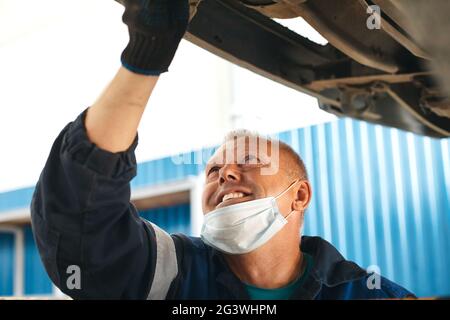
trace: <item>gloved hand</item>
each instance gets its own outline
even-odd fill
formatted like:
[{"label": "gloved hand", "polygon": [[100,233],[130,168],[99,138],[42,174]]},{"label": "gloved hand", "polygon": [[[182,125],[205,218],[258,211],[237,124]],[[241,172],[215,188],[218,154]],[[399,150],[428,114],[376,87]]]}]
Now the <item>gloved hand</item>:
[{"label": "gloved hand", "polygon": [[189,0],[122,0],[120,1],[125,7],[125,11],[122,18],[124,23],[128,26],[129,32],[129,42],[122,54],[121,59],[122,65],[129,70],[136,73],[148,75],[158,75],[167,71],[182,38],[187,28],[189,17]]}]

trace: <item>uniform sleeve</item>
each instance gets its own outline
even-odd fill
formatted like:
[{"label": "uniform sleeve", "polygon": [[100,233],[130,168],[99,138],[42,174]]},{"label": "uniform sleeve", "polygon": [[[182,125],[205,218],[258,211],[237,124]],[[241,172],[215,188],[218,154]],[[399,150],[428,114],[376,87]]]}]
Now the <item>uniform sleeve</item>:
[{"label": "uniform sleeve", "polygon": [[31,205],[32,226],[37,246],[45,268],[51,279],[60,290],[75,299],[164,299],[171,283],[176,276],[178,271],[175,250],[172,238],[162,229],[139,217],[137,210],[130,201],[130,181],[136,174],[136,161],[134,153],[138,140],[137,136],[126,152],[112,153],[101,149],[89,141],[85,130],[84,121],[87,109],[74,121],[68,124],[59,135],[53,145],[49,156],[35,189]]}]

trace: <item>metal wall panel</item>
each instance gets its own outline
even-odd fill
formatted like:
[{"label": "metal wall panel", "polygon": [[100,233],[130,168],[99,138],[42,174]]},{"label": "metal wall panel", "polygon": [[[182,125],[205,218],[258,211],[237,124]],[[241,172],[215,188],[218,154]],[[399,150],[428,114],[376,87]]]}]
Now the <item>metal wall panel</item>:
[{"label": "metal wall panel", "polygon": [[402,285],[420,296],[450,295],[450,164],[449,139],[441,140],[428,138],[397,130],[348,119],[291,131],[282,135],[283,139],[291,144],[302,156],[308,169],[313,191],[313,200],[305,218],[304,234],[321,236],[335,245],[345,257],[365,267],[375,265],[380,268],[381,274]]},{"label": "metal wall panel", "polygon": [[215,149],[215,147],[211,147],[174,156],[175,157],[167,157],[138,164],[138,173],[131,183],[131,187],[134,188],[183,179],[189,176],[196,176],[203,172],[205,165],[204,159],[208,159]]},{"label": "metal wall panel", "polygon": [[34,187],[29,187],[27,188],[23,188],[6,192],[0,193],[0,216],[3,210],[4,211],[16,209],[21,208],[28,206],[31,201],[32,194],[34,190]]},{"label": "metal wall panel", "polygon": [[25,253],[24,262],[24,287],[25,285],[24,291],[25,295],[48,295],[52,294],[53,290],[52,283],[45,270],[39,255],[39,253],[34,240],[31,228],[30,226],[24,227],[25,248],[24,253]]},{"label": "metal wall panel", "polygon": [[15,246],[14,234],[7,232],[0,232],[0,296],[8,296],[13,295],[14,289],[14,284]]},{"label": "metal wall panel", "polygon": [[191,231],[190,226],[190,204],[183,204],[179,205],[152,209],[139,212],[142,217],[154,223],[169,233],[183,233],[189,235]]}]

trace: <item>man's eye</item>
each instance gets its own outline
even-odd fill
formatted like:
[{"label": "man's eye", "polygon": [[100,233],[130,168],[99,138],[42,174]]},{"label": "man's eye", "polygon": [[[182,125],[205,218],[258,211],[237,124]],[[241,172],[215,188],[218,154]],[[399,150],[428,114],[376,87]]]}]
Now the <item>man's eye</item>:
[{"label": "man's eye", "polygon": [[219,169],[220,168],[216,166],[214,167],[213,167],[209,170],[207,174],[208,176],[215,172],[217,172]]}]

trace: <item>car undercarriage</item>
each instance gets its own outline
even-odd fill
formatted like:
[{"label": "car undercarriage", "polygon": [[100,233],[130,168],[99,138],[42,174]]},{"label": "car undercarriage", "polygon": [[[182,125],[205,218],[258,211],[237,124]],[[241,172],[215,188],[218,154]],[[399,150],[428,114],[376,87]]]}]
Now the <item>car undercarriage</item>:
[{"label": "car undercarriage", "polygon": [[[450,102],[448,98],[450,89],[450,41],[448,35],[450,28],[450,2],[443,0],[422,1],[417,0],[202,0],[190,0],[193,16],[185,39],[229,61],[287,86],[316,97],[321,109],[339,116],[345,116],[393,127],[432,137],[442,138],[450,136]],[[325,45],[320,45],[281,25],[273,19],[292,19],[300,16],[330,42]]]}]

